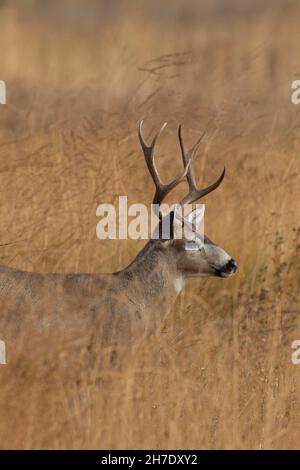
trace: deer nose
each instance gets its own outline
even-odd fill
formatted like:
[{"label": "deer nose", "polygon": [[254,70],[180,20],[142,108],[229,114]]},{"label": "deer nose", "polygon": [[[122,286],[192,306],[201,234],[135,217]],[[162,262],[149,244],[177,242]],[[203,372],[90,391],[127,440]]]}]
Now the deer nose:
[{"label": "deer nose", "polygon": [[227,272],[233,273],[237,271],[238,267],[237,263],[234,259],[230,259],[226,265],[225,268]]}]

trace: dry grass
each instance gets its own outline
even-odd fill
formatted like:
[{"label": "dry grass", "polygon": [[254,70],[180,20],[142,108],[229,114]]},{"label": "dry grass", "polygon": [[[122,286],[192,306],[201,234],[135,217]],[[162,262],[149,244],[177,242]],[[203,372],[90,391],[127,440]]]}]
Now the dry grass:
[{"label": "dry grass", "polygon": [[86,272],[113,271],[125,266],[142,246],[143,242],[119,241],[100,242],[95,235],[97,204],[116,200],[119,194],[127,194],[130,202],[149,202],[153,191],[139,148],[135,131],[138,120],[143,116],[152,130],[166,120],[170,123],[169,131],[160,144],[161,153],[158,164],[166,178],[177,173],[180,163],[176,133],[177,122],[184,123],[187,139],[192,140],[205,129],[206,137],[198,163],[202,181],[210,182],[225,164],[228,171],[223,187],[206,200],[206,233],[239,261],[239,273],[230,280],[192,280],[179,297],[162,331],[141,347],[134,361],[122,371],[96,370],[84,371],[75,384],[66,382],[59,364],[53,364],[52,381],[44,383],[21,380],[17,370],[0,368],[1,447],[54,448],[298,448],[300,436],[300,368],[291,364],[291,341],[300,338],[299,307],[299,219],[300,211],[299,132],[300,108],[290,104],[290,85],[300,74],[298,47],[300,11],[293,3],[284,2],[284,7],[268,8],[247,19],[239,16],[198,23],[158,24],[128,13],[123,21],[92,29],[64,29],[33,18],[21,21],[18,11],[9,7],[0,10],[1,78],[7,81],[9,103],[0,109],[1,264],[36,271]]}]

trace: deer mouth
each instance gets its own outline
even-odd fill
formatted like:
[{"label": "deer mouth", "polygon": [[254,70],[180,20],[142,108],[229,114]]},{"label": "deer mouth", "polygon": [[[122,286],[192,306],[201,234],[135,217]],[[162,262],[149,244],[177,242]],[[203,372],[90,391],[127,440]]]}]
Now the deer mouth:
[{"label": "deer mouth", "polygon": [[219,269],[215,269],[215,275],[218,277],[227,278],[233,275],[235,273],[231,272],[230,273]]}]

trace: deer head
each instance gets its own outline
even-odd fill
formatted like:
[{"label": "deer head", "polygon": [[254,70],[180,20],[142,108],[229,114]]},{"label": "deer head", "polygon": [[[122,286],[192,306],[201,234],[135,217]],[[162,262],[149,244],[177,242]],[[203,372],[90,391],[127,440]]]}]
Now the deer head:
[{"label": "deer head", "polygon": [[[175,207],[173,211],[165,216],[159,211],[159,223],[156,230],[161,235],[152,241],[160,251],[164,250],[169,259],[175,260],[178,272],[184,277],[207,277],[211,276],[228,277],[235,273],[237,269],[237,262],[221,248],[211,241],[201,230],[203,218],[204,207],[194,209],[186,216],[181,209],[193,203],[216,189],[221,183],[225,174],[225,167],[217,180],[206,188],[199,189],[197,185],[194,170],[194,159],[203,135],[197,141],[192,148],[186,150],[183,142],[181,125],[179,126],[178,134],[184,169],[182,173],[170,182],[165,184],[161,180],[155,164],[154,151],[156,143],[166,124],[162,126],[153,139],[151,145],[147,145],[142,133],[142,127],[143,121],[141,121],[138,130],[139,138],[148,168],[156,188],[152,204],[157,208],[173,188],[186,179],[190,190]],[[162,229],[166,216],[170,225],[169,236],[165,237]],[[181,236],[177,236],[180,230]]]}]

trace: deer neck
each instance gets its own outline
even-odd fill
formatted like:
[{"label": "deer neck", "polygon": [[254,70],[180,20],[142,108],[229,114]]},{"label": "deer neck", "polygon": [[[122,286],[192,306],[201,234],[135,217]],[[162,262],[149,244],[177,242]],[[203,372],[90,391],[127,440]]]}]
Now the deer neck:
[{"label": "deer neck", "polygon": [[122,282],[126,287],[126,294],[131,302],[143,313],[149,316],[162,320],[165,318],[174,302],[184,283],[183,277],[176,267],[176,261],[169,250],[160,248],[157,241],[150,240],[147,244],[128,267],[118,273]]}]

